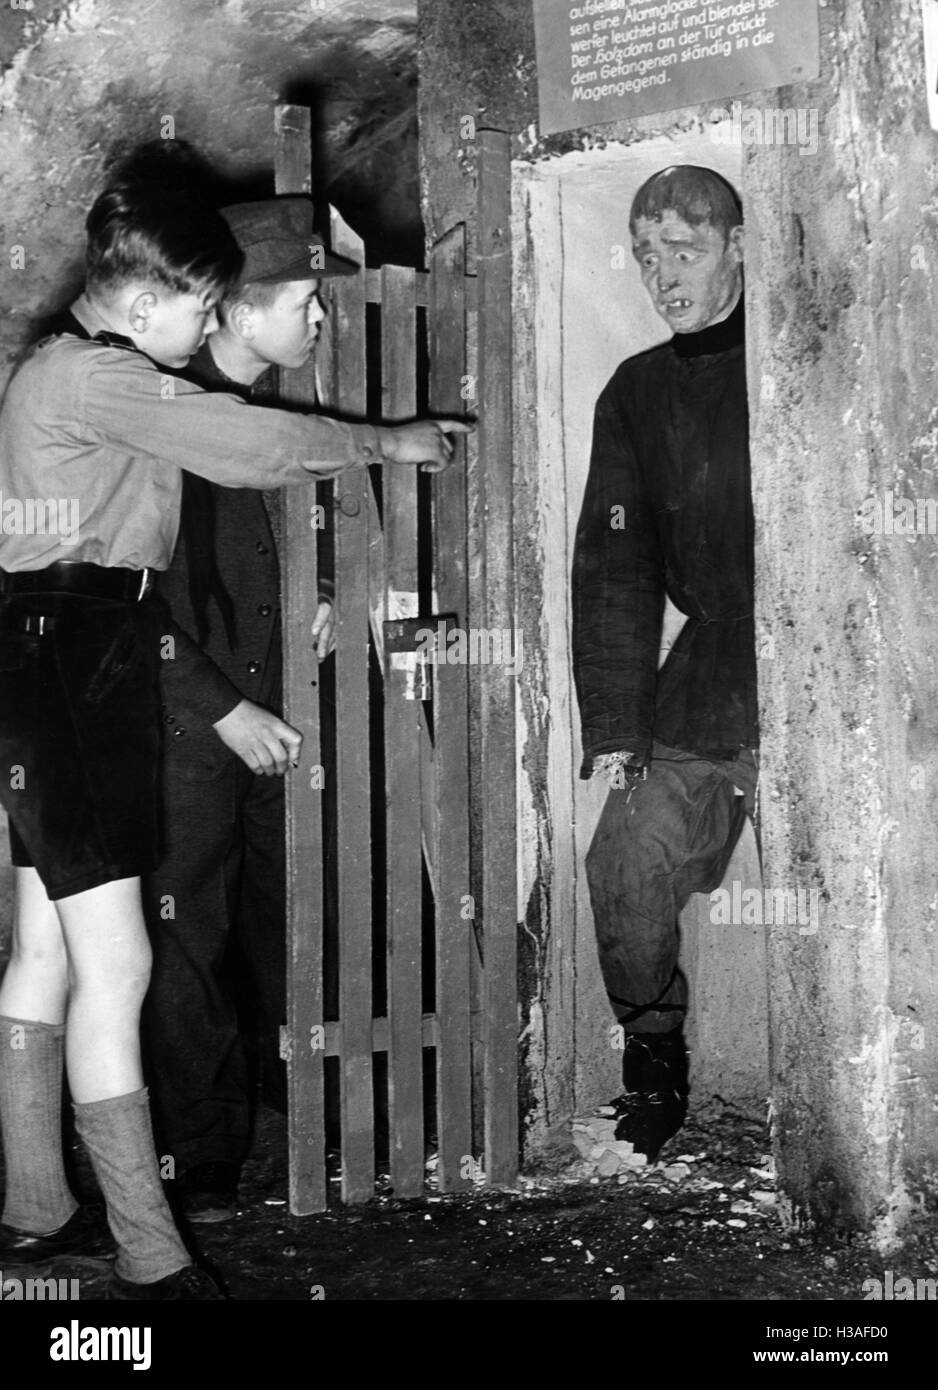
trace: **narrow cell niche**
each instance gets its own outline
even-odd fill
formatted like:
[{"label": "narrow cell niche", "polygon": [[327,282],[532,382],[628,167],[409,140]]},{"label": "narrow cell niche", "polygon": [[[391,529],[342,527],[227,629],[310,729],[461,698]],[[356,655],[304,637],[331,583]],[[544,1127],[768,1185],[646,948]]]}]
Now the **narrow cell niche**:
[{"label": "narrow cell niche", "polygon": [[[713,168],[741,191],[742,149],[701,132],[585,151],[513,168],[513,232],[515,267],[515,388],[518,455],[531,483],[520,502],[515,532],[535,536],[542,572],[542,663],[526,675],[551,712],[542,736],[550,814],[553,953],[556,961],[570,963],[572,980],[555,1006],[569,1012],[575,1062],[572,1101],[578,1111],[615,1092],[620,1070],[607,1033],[611,1017],[600,980],[583,862],[606,794],[604,786],[579,780],[581,745],[571,671],[569,579],[576,525],[588,470],[594,405],[598,395],[621,360],[666,340],[671,333],[652,305],[632,256],[628,220],[632,197],[644,180],[669,164],[690,163]],[[689,981],[692,1003],[686,1031],[692,1052],[694,1098],[699,1104],[715,1093],[735,1103],[762,1109],[768,1088],[768,1041],[765,928],[711,924],[709,899],[696,894],[681,917],[681,963]],[[748,824],[726,876],[746,887],[762,888],[755,834]],[[663,641],[672,641],[684,619],[668,605]]]}]

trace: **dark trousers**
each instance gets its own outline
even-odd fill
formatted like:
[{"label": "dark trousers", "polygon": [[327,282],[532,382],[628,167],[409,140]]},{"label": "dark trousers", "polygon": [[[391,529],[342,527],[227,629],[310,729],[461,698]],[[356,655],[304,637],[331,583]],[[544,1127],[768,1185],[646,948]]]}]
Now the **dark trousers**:
[{"label": "dark trousers", "polygon": [[[157,773],[159,760],[158,669],[159,625],[151,599],[138,603],[100,599],[67,592],[13,596],[0,602],[0,800],[10,816],[12,864],[36,869],[50,898],[56,900],[149,871],[160,859]],[[48,626],[41,636],[35,629],[40,620]]]},{"label": "dark trousers", "polygon": [[[611,789],[585,861],[602,972],[607,993],[616,1016],[628,1032],[661,1033],[682,1025],[688,998],[687,982],[678,968],[679,935],[678,916],[693,892],[713,892],[720,884],[748,814],[753,815],[757,770],[754,755],[745,751],[729,762],[716,762],[656,744],[647,779],[630,790]],[[737,797],[734,784],[745,793]]]},{"label": "dark trousers", "polygon": [[247,1155],[251,1114],[248,1058],[241,1034],[230,967],[235,944],[251,976],[263,1054],[276,1059],[279,1025],[285,1021],[285,892],[284,779],[254,775],[233,754],[215,777],[187,780],[167,766],[163,783],[167,852],[159,869],[144,882],[144,898],[154,955],[152,978],[143,1013],[143,1042],[159,1149],[174,1155],[178,1175],[194,1165],[213,1160],[240,1164]]}]

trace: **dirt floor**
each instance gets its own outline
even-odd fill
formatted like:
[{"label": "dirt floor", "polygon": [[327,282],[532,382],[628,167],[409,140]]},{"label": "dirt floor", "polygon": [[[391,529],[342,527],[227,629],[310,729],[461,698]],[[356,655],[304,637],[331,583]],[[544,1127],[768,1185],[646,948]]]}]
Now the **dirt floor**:
[{"label": "dirt floor", "polygon": [[[442,1196],[433,1192],[432,1158],[428,1166],[428,1195],[420,1200],[398,1200],[388,1193],[354,1209],[336,1202],[326,1213],[299,1219],[288,1214],[285,1120],[274,1111],[260,1110],[253,1152],[244,1172],[239,1213],[231,1222],[198,1228],[198,1245],[237,1301],[476,1301],[865,1300],[864,1281],[884,1277],[883,1260],[860,1243],[810,1238],[785,1229],[779,1218],[765,1127],[715,1100],[691,1118],[654,1167],[601,1178],[586,1158],[558,1173],[523,1177],[516,1191],[480,1188],[469,1194]],[[908,1245],[888,1258],[894,1277],[920,1279],[938,1277],[938,1219],[921,1218]],[[109,1267],[104,1245],[100,1257],[58,1261],[54,1274],[79,1279],[81,1300],[100,1300]]]}]

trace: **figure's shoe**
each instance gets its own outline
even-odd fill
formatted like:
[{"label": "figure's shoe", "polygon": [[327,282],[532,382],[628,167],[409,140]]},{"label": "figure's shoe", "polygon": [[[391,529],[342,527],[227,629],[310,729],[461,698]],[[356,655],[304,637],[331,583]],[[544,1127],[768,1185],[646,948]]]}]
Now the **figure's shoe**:
[{"label": "figure's shoe", "polygon": [[21,1231],[0,1223],[0,1265],[24,1265],[43,1264],[62,1256],[84,1250],[93,1245],[100,1235],[100,1227],[89,1208],[79,1206],[67,1222],[55,1231],[43,1235]]},{"label": "figure's shoe", "polygon": [[205,1271],[190,1265],[158,1281],[142,1284],[125,1280],[116,1274],[112,1275],[105,1292],[105,1300],[112,1301],[223,1301],[225,1297],[215,1279]]},{"label": "figure's shoe", "polygon": [[235,1216],[237,1203],[237,1190],[240,1173],[238,1165],[220,1161],[214,1161],[194,1166],[186,1171],[181,1177],[179,1197],[182,1212],[190,1223],[203,1224],[223,1222]]},{"label": "figure's shoe", "polygon": [[617,1140],[630,1142],[635,1153],[644,1154],[650,1164],[655,1162],[662,1147],[682,1126],[686,1117],[687,1100],[672,1090],[652,1092],[627,1092],[609,1104],[616,1120],[615,1136]]},{"label": "figure's shoe", "polygon": [[634,1152],[647,1155],[649,1163],[653,1163],[662,1147],[682,1126],[686,1117],[689,1090],[687,1053],[681,1027],[666,1033],[626,1033],[622,1071],[625,1092],[608,1106],[617,1121],[616,1139],[633,1143]]}]

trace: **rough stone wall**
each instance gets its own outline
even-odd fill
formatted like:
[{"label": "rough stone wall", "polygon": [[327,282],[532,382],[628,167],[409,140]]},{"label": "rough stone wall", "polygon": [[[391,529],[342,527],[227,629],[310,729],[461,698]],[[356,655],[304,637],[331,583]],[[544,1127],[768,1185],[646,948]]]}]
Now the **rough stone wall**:
[{"label": "rough stone wall", "polygon": [[774,650],[777,678],[762,681],[764,838],[775,879],[820,893],[820,929],[813,937],[774,931],[770,966],[776,1147],[783,1182],[795,1211],[815,1221],[872,1230],[885,1245],[917,1202],[938,1193],[938,942],[935,916],[938,905],[938,726],[933,612],[938,596],[938,539],[932,534],[867,535],[861,524],[863,504],[888,492],[918,500],[938,497],[938,410],[935,370],[938,246],[938,136],[927,128],[919,0],[837,0],[824,13],[822,82],[781,92],[779,103],[819,109],[822,137],[817,155],[801,158],[796,150],[752,148],[745,181],[750,232],[750,367],[760,640]]},{"label": "rough stone wall", "polygon": [[[311,105],[315,111],[317,189],[327,193],[362,234],[374,258],[418,263],[424,246],[417,188],[415,0],[289,0],[275,6],[264,0],[26,0],[26,6],[0,3],[0,386],[44,319],[75,295],[82,279],[84,217],[108,160],[115,151],[164,134],[163,117],[172,116],[175,134],[194,143],[229,181],[232,200],[272,192],[273,104],[281,99]],[[11,928],[12,873],[4,828],[0,836],[0,960]],[[24,268],[11,269],[12,246],[25,250]]]},{"label": "rough stone wall", "polygon": [[398,258],[421,247],[416,165],[414,0],[294,0],[273,7],[264,0],[76,0],[64,4],[30,0],[30,9],[0,7],[0,247],[25,246],[26,271],[0,274],[0,384],[39,322],[73,292],[81,277],[83,218],[107,160],[115,149],[164,134],[163,117],[172,116],[176,136],[193,141],[248,197],[269,190],[272,159],[272,104],[284,99],[312,105],[316,111],[318,177],[363,234],[383,229],[384,243]]}]

